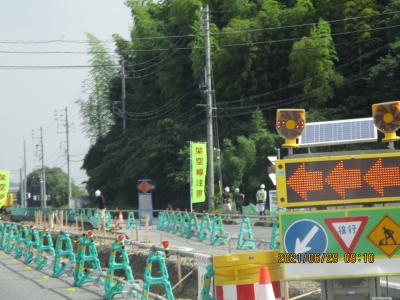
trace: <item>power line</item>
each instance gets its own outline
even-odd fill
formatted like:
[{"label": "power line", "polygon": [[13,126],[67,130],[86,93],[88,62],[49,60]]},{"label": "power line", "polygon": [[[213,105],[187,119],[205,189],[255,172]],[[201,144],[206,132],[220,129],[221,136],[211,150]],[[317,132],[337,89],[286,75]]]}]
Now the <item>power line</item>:
[{"label": "power line", "polygon": [[[323,87],[320,87],[313,90],[308,93],[304,93],[300,95],[293,96],[275,101],[264,106],[259,109],[262,111],[270,110],[279,107],[297,103],[302,102],[307,99],[314,97],[319,91],[323,89]],[[247,111],[229,114],[218,115],[218,119],[246,115],[251,114],[255,111],[253,110]],[[362,79],[363,77],[369,70],[367,70],[350,78],[344,83],[341,85],[344,86]]]},{"label": "power line", "polygon": [[[48,66],[32,66],[4,65],[0,66],[0,69],[78,69],[82,68],[105,67],[119,67],[119,65],[113,64],[108,65],[70,65]],[[223,48],[239,47],[251,45],[275,44],[280,43],[291,42],[300,40],[307,36],[303,36],[299,37],[281,39],[262,41],[249,41],[241,43],[223,44],[218,46]],[[331,36],[340,36],[357,33],[369,32],[390,29],[400,27],[400,23],[395,25],[387,26],[365,29],[332,33],[331,32]],[[169,51],[174,50],[178,51],[183,50],[203,49],[203,47],[194,46],[196,47],[179,47],[163,48],[141,49],[133,49],[129,50],[130,53],[141,52]],[[313,37],[317,39],[325,38],[327,35],[323,35],[319,36]],[[146,76],[138,77],[136,78],[141,78]],[[58,53],[56,50],[54,53]],[[133,67],[136,65],[132,65]]]},{"label": "power line", "polygon": [[[47,40],[0,40],[0,44],[53,44],[57,43],[74,44],[89,44],[90,42],[86,40],[66,39],[51,39]],[[249,32],[265,31],[287,29],[302,27],[311,26],[318,24],[319,23],[313,22],[311,23],[304,23],[291,25],[271,27],[267,27],[250,29],[234,31],[216,32],[210,32],[210,35],[222,35],[237,34]],[[339,19],[329,20],[324,20],[328,23],[332,24],[345,21],[377,17],[377,16],[390,15],[400,13],[400,9],[395,11],[389,11],[368,15],[359,16]],[[180,35],[165,35],[145,37],[131,37],[131,41],[140,40],[152,40],[169,39],[191,37],[196,37],[196,34],[182,34]],[[101,42],[106,43],[115,43],[115,40],[101,40]]]}]

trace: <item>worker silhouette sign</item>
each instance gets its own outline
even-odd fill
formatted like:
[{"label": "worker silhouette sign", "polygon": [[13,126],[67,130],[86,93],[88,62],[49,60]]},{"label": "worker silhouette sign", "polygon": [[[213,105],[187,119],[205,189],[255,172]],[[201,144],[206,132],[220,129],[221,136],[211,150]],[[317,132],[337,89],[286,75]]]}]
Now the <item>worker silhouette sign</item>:
[{"label": "worker silhouette sign", "polygon": [[372,230],[368,235],[368,239],[377,247],[389,257],[392,257],[398,250],[400,246],[400,226],[391,216],[385,215]]},{"label": "worker silhouette sign", "polygon": [[394,238],[394,231],[390,229],[383,226],[383,230],[385,238],[380,241],[379,244],[380,245],[388,245],[388,240],[392,240],[393,243],[390,244],[397,245],[397,243],[395,239]]}]

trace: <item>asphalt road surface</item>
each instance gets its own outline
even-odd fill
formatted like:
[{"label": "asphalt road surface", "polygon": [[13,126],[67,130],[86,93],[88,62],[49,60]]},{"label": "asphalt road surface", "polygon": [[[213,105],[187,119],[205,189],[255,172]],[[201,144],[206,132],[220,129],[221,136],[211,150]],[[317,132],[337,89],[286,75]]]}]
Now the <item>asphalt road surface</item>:
[{"label": "asphalt road surface", "polygon": [[49,269],[41,272],[35,270],[31,267],[26,265],[1,251],[0,252],[0,300],[7,300],[25,299],[34,300],[47,300],[70,299],[83,299],[87,300],[98,299],[102,299],[103,290],[91,284],[86,285],[82,288],[76,288],[72,286],[72,278],[63,277],[59,278],[51,278]]}]

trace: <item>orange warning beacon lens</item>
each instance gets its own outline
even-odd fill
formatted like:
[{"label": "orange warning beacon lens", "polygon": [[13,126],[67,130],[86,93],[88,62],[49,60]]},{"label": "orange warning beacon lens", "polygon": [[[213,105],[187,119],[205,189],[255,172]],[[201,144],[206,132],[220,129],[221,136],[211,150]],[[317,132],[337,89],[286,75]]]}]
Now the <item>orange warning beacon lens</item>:
[{"label": "orange warning beacon lens", "polygon": [[291,147],[297,147],[296,140],[302,133],[305,127],[305,110],[301,109],[278,109],[276,119],[276,129],[280,136],[285,139],[285,144],[282,146]]}]

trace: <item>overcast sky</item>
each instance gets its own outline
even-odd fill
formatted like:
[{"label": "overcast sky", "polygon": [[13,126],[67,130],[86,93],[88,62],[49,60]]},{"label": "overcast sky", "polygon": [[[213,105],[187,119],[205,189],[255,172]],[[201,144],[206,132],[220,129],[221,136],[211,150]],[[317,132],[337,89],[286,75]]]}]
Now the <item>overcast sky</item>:
[{"label": "overcast sky", "polygon": [[[82,132],[78,106],[74,101],[85,96],[82,90],[82,81],[87,77],[88,69],[56,69],[48,70],[4,69],[3,66],[35,66],[88,65],[89,56],[85,54],[31,54],[1,53],[7,51],[87,51],[87,45],[76,43],[21,43],[20,41],[67,40],[85,40],[85,32],[90,32],[102,40],[111,41],[113,32],[128,38],[132,20],[129,8],[125,6],[123,0],[14,0],[10,1],[0,0],[0,81],[1,124],[0,169],[11,170],[11,181],[19,182],[19,170],[22,166],[23,144],[25,138],[27,146],[27,161],[28,173],[41,165],[35,154],[35,146],[38,142],[39,128],[43,127],[44,134],[45,164],[50,167],[59,166],[66,170],[66,159],[60,143],[65,140],[65,134],[57,134],[57,123],[54,116],[56,110],[63,110],[68,106],[72,128],[70,146],[72,158],[71,171],[74,182],[79,184],[86,179],[86,174],[80,169],[83,158],[89,146],[89,141]],[[113,50],[113,43],[107,43],[106,46]],[[19,41],[15,44],[8,41]],[[64,131],[60,126],[58,131]],[[31,137],[34,130],[34,138]]]}]

